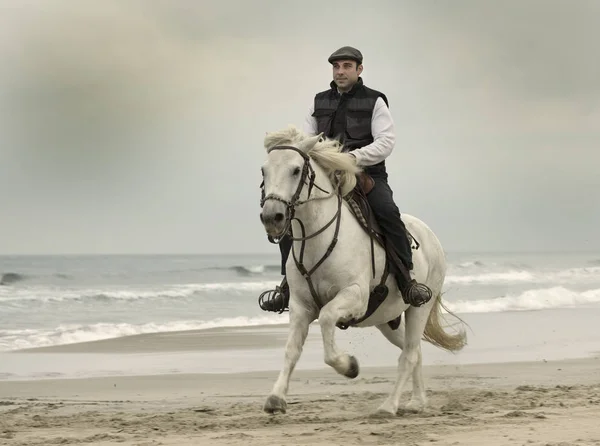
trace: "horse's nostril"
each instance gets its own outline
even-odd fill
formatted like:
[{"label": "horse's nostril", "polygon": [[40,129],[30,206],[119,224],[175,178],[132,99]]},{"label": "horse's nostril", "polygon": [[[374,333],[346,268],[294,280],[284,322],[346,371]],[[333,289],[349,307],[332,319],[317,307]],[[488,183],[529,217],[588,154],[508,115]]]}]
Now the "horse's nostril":
[{"label": "horse's nostril", "polygon": [[284,214],[282,213],[276,213],[274,219],[276,222],[280,222],[284,220]]}]

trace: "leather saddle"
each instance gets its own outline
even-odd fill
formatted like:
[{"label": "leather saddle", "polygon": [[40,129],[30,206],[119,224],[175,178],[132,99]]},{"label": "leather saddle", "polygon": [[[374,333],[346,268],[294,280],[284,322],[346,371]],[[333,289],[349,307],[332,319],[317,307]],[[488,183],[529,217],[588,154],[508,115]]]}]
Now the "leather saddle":
[{"label": "leather saddle", "polygon": [[373,188],[375,184],[373,178],[369,175],[363,172],[360,172],[357,176],[357,186],[362,191],[365,196],[369,194]]},{"label": "leather saddle", "polygon": [[[375,184],[374,179],[369,175],[361,171],[357,176],[356,186],[345,198],[351,210],[363,228],[371,238],[378,242],[386,251],[388,258],[392,257],[395,263],[399,262],[402,268],[406,268],[399,258],[396,256],[394,251],[388,248],[384,235],[369,204],[367,196],[372,190]],[[419,249],[419,244],[408,230],[405,230],[412,249]]]}]

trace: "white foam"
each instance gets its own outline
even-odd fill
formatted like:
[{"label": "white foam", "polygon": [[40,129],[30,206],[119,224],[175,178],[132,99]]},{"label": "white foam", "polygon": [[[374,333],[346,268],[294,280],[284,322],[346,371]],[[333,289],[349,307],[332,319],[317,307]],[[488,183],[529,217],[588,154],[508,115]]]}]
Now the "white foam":
[{"label": "white foam", "polygon": [[163,323],[149,323],[137,325],[124,323],[99,323],[88,325],[67,324],[59,326],[52,330],[35,330],[31,329],[17,330],[0,330],[0,351],[7,351],[30,348],[52,346],[109,339],[139,334],[195,330],[223,327],[245,327],[286,323],[288,319],[285,314],[280,315],[276,314],[260,317],[250,318],[244,317],[222,318],[206,321],[178,321]]},{"label": "white foam", "polygon": [[566,308],[600,303],[600,289],[594,289],[582,292],[573,291],[562,287],[554,287],[542,289],[534,289],[526,291],[518,295],[502,297],[492,299],[471,301],[462,301],[448,302],[447,305],[450,310],[457,313],[483,313],[513,311],[518,311],[537,310],[559,308]]},{"label": "white foam", "polygon": [[168,299],[187,298],[201,292],[224,292],[232,294],[239,294],[247,292],[253,292],[273,288],[279,282],[261,281],[259,282],[204,283],[164,286],[153,289],[136,288],[126,290],[111,288],[86,289],[49,287],[44,286],[19,288],[0,287],[0,302],[21,301],[61,302],[71,300],[97,300],[101,301],[106,300]]},{"label": "white foam", "polygon": [[458,264],[457,267],[463,269],[476,267],[479,268],[485,266],[483,262],[476,260],[474,261],[469,261]]},{"label": "white foam", "polygon": [[[246,317],[218,318],[211,320],[187,320],[159,323],[132,324],[124,323],[105,323],[60,325],[54,329],[39,330],[25,329],[0,330],[0,351],[4,351],[75,343],[115,338],[137,334],[206,329],[220,327],[244,327],[287,323],[288,315],[267,314],[261,317]],[[449,309],[458,313],[484,313],[562,308],[600,304],[600,288],[579,292],[562,287],[532,289],[517,295],[484,300],[446,302]]]},{"label": "white foam", "polygon": [[477,274],[453,275],[447,275],[445,282],[447,284],[489,284],[532,283],[542,283],[565,284],[576,282],[600,282],[600,267],[588,267],[570,268],[565,270],[538,272],[514,269],[506,271],[494,272],[484,272]]},{"label": "white foam", "polygon": [[[73,300],[78,301],[89,301],[157,299],[184,299],[205,293],[218,293],[241,294],[271,289],[280,283],[276,281],[245,281],[243,282],[227,282],[205,283],[179,284],[150,287],[132,287],[128,285],[123,288],[112,287],[83,289],[72,287],[44,286],[40,285],[22,286],[0,286],[0,303],[21,301],[58,302]],[[445,284],[450,286],[455,285],[497,285],[526,283],[567,285],[575,282],[582,283],[600,283],[600,266],[572,268],[556,271],[534,271],[519,269],[514,269],[495,271],[486,271],[488,265],[483,265],[476,262],[469,262],[459,266],[467,266],[476,265],[478,273],[474,275],[472,269],[466,274],[450,274],[446,277]],[[248,271],[260,272],[266,269],[264,265],[248,267]]]},{"label": "white foam", "polygon": [[447,284],[471,284],[475,283],[482,284],[498,284],[512,282],[530,282],[535,280],[532,273],[525,271],[506,271],[508,272],[487,273],[472,275],[447,275],[445,282]]}]

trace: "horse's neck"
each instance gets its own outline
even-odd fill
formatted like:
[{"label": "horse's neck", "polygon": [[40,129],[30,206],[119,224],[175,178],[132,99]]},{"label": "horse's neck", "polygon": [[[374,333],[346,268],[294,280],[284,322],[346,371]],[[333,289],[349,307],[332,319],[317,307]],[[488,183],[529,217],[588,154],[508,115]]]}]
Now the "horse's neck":
[{"label": "horse's neck", "polygon": [[[320,230],[334,219],[338,210],[338,197],[334,186],[327,180],[325,175],[319,168],[314,183],[324,190],[321,190],[313,185],[309,201],[298,207],[295,212],[295,217],[302,222],[304,230],[304,235],[302,232],[301,226],[295,219],[292,223],[293,234],[294,238],[298,238],[312,235]],[[306,241],[307,243],[312,241],[316,243],[321,243],[320,238],[322,237],[331,238],[331,234],[335,231],[335,222],[333,222],[324,232]],[[301,199],[307,199],[305,194]]]},{"label": "horse's neck", "polygon": [[[338,208],[338,197],[334,194],[328,198],[311,201],[305,204],[296,210],[295,217],[299,220],[301,220],[306,233],[305,235],[309,235],[319,230],[329,223],[336,215]],[[302,236],[299,223],[294,221],[295,225],[293,228],[295,237],[299,237]],[[333,223],[330,227],[334,227]]]}]

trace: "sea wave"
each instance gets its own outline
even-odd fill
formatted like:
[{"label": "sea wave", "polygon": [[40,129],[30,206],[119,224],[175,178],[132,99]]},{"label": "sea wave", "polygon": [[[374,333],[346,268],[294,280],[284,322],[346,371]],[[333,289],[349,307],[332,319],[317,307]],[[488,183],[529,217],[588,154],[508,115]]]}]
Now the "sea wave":
[{"label": "sea wave", "polygon": [[244,265],[222,266],[213,266],[197,268],[179,269],[171,269],[164,272],[168,273],[177,274],[189,272],[223,271],[227,271],[236,273],[236,275],[244,277],[249,276],[255,276],[271,274],[280,274],[281,267],[280,265],[266,264],[257,264],[255,265]]},{"label": "sea wave", "polygon": [[[255,280],[248,279],[243,281],[157,285],[142,287],[127,285],[86,288],[67,286],[28,285],[0,286],[0,308],[4,305],[21,306],[33,303],[42,304],[64,302],[77,302],[86,304],[143,300],[175,300],[196,299],[217,294],[224,294],[232,296],[258,292],[274,288],[281,280],[261,280],[259,275]],[[600,284],[600,266],[571,268],[555,271],[536,272],[517,269],[497,272],[482,272],[475,274],[449,274],[445,281],[446,289],[453,289],[459,286],[467,286],[476,285],[480,286],[491,285],[534,284],[548,287],[554,285],[567,286],[571,285]],[[257,274],[261,274],[259,267]]]},{"label": "sea wave", "polygon": [[98,302],[149,299],[147,300],[182,299],[192,298],[207,293],[212,294],[217,293],[240,294],[248,292],[255,292],[272,288],[280,282],[274,281],[255,281],[248,282],[205,283],[173,285],[146,289],[142,288],[116,289],[111,288],[97,289],[86,289],[51,287],[33,287],[9,289],[0,289],[0,304],[7,303],[27,304],[32,302],[47,303],[70,301],[87,303],[96,301]]},{"label": "sea wave", "polygon": [[[92,286],[111,287],[116,279],[122,284],[152,282],[159,285],[173,283],[177,280],[192,280],[199,283],[189,285],[196,286],[197,291],[210,290],[234,290],[238,286],[247,288],[251,286],[243,283],[258,283],[252,290],[262,287],[261,283],[272,280],[280,280],[280,265],[272,263],[245,264],[241,262],[235,265],[194,267],[178,269],[138,271],[98,272],[69,270],[65,272],[35,273],[10,269],[0,276],[0,299],[9,295],[23,296],[22,290],[36,287],[34,293],[39,296],[45,294],[61,300],[52,292],[35,292],[45,286],[50,289],[82,287],[85,283]],[[530,283],[567,284],[573,281],[580,281],[589,283],[593,281],[600,283],[600,259],[586,260],[587,265],[556,270],[533,268],[520,262],[492,262],[475,259],[449,265],[445,283],[449,285],[484,285]],[[85,299],[96,294],[99,299],[122,298],[154,298],[153,291],[141,290],[136,297],[131,294],[113,295],[113,291],[102,290],[94,293],[87,292]],[[184,297],[189,295],[190,289],[183,289],[174,288],[160,293],[159,297]],[[82,297],[69,294],[69,299]]]},{"label": "sea wave", "polygon": [[140,334],[196,330],[226,327],[246,327],[281,324],[288,322],[285,314],[280,315],[274,314],[261,317],[243,317],[221,318],[205,321],[200,320],[178,321],[159,323],[152,322],[143,324],[115,323],[98,323],[86,325],[82,324],[64,324],[52,329],[37,330],[33,329],[24,329],[0,330],[0,351],[8,351],[69,344],[102,340],[111,339]]},{"label": "sea wave", "polygon": [[[7,351],[101,340],[148,333],[168,332],[192,330],[199,330],[222,327],[246,327],[287,323],[289,315],[268,314],[260,317],[224,317],[207,320],[183,320],[167,322],[151,322],[140,324],[103,322],[87,324],[63,324],[51,329],[0,329],[0,351]],[[476,301],[451,301],[445,303],[451,311],[458,313],[487,313],[537,310],[594,306],[600,304],[600,288],[580,292],[561,287],[552,287],[548,288],[532,289],[519,294]]]},{"label": "sea wave", "polygon": [[11,272],[6,272],[8,273],[3,273],[1,277],[0,278],[0,285],[9,285],[20,282],[26,280],[27,276],[22,274]]},{"label": "sea wave", "polygon": [[534,289],[528,290],[517,295],[511,295],[491,299],[447,302],[447,305],[450,310],[457,313],[483,313],[538,310],[560,308],[566,308],[599,304],[600,302],[600,289],[593,289],[581,292],[575,291],[562,287],[549,287],[551,288]]},{"label": "sea wave", "polygon": [[547,283],[564,284],[576,282],[600,282],[600,266],[594,266],[592,267],[578,267],[555,271],[535,271],[516,269],[506,271],[494,272],[485,272],[474,274],[464,274],[460,275],[452,274],[447,275],[445,283],[450,285],[457,284],[480,284],[485,285],[500,284],[523,283]]},{"label": "sea wave", "polygon": [[162,270],[149,270],[144,272],[136,271],[106,271],[100,272],[84,271],[76,272],[72,271],[68,274],[63,272],[39,273],[34,274],[11,271],[0,274],[0,285],[15,285],[23,283],[27,284],[31,282],[42,283],[57,283],[56,279],[59,279],[58,283],[69,282],[76,282],[81,279],[88,280],[91,278],[112,279],[118,278],[123,279],[131,278],[133,280],[137,277],[142,276],[142,277],[162,275],[167,277],[189,273],[196,273],[200,274],[215,271],[230,273],[232,277],[252,277],[280,275],[281,266],[274,264],[262,264],[246,265],[240,264],[231,266],[216,266],[183,268]]},{"label": "sea wave", "polygon": [[535,276],[533,273],[526,271],[521,271],[513,270],[515,271],[497,272],[493,272],[468,275],[447,275],[445,282],[447,284],[495,284],[517,282],[531,282],[535,280]]},{"label": "sea wave", "polygon": [[269,274],[279,274],[281,269],[280,265],[260,265],[248,266],[239,265],[235,266],[226,268],[226,269],[236,272],[239,276],[249,276]]}]

